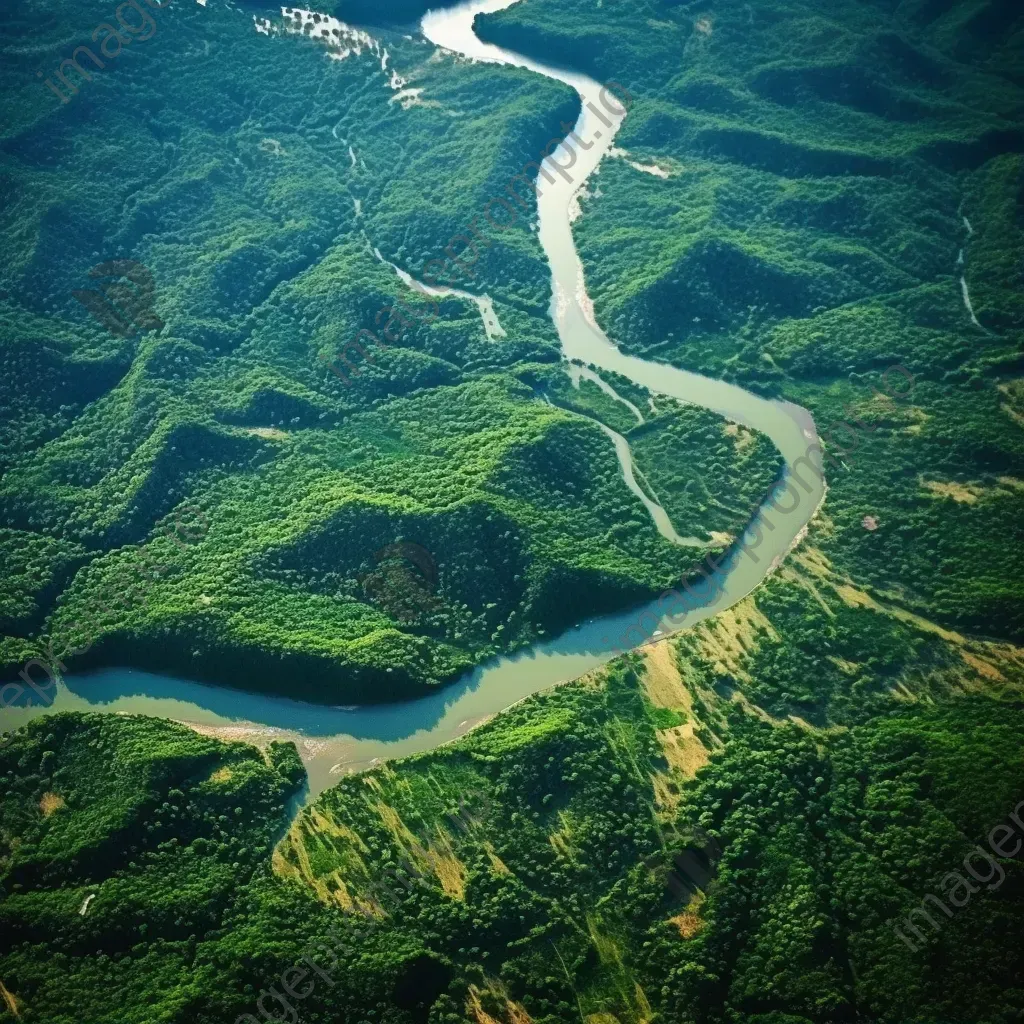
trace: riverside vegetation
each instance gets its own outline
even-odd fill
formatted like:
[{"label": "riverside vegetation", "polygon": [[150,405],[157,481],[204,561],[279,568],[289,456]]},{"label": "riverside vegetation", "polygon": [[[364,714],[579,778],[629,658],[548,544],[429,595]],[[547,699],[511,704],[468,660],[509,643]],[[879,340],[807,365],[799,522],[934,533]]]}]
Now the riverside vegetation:
[{"label": "riverside vegetation", "polygon": [[[543,368],[558,364],[558,346],[547,312],[548,269],[525,216],[474,267],[477,286],[490,293],[506,336],[488,341],[473,304],[446,298],[430,322],[414,322],[346,387],[323,366],[361,329],[388,330],[379,312],[417,297],[373,253],[374,246],[415,274],[521,169],[577,110],[575,95],[525,73],[435,59],[425,43],[386,33],[343,60],[281,18],[269,35],[240,11],[217,7],[161,12],[165,33],[61,107],[25,87],[30,65],[24,41],[38,23],[12,20],[4,90],[25,100],[11,107],[3,161],[14,199],[3,216],[12,241],[5,270],[3,479],[4,567],[19,582],[1,621],[0,661],[9,677],[47,641],[71,669],[126,663],[252,688],[277,688],[325,703],[410,696],[453,678],[499,651],[515,649],[593,614],[638,602],[684,577],[701,556],[661,539],[642,505],[624,486],[613,447],[596,423],[544,401]],[[713,532],[738,534],[781,465],[769,443],[744,452],[726,423],[668,408],[646,427],[640,457],[646,478],[714,550]],[[98,259],[131,257],[151,269],[161,330],[120,338],[104,334],[71,297]],[[378,550],[403,540],[428,549],[439,568],[437,602],[414,619],[395,616],[363,586]],[[82,638],[71,624],[92,619],[149,556],[168,569],[126,613],[99,616],[95,634]],[[159,522],[187,499],[204,512],[210,531],[187,552],[160,551]],[[86,23],[92,9],[67,6],[62,16]],[[682,473],[707,485],[685,494]],[[105,139],[117,137],[116,163]]]},{"label": "riverside vegetation", "polygon": [[[610,5],[594,25],[588,3],[578,7],[589,28],[577,50],[581,68],[599,79],[614,72],[636,98],[616,142],[623,156],[605,162],[575,230],[598,320],[627,349],[801,403],[812,411],[826,446],[850,447],[848,434],[829,425],[856,417],[866,426],[848,471],[830,474],[829,516],[841,527],[824,544],[846,572],[899,592],[905,601],[959,625],[1019,640],[1024,629],[1021,578],[1024,557],[1020,367],[1024,317],[1020,256],[1024,242],[1024,95],[1021,90],[1021,18],[1016,6],[999,0],[937,4],[903,3],[891,18],[882,4],[848,1],[825,13],[810,4]],[[552,61],[569,44],[574,6],[537,1],[479,19],[482,37]],[[873,400],[878,372],[898,362],[914,375],[913,404]],[[876,533],[858,528],[865,514],[881,521]],[[962,279],[979,325],[965,307]]]},{"label": "riverside vegetation", "polygon": [[[269,1018],[359,1024],[825,1024],[836,1021],[1011,1023],[1024,1012],[1022,857],[1004,860],[1005,880],[908,948],[894,929],[1024,797],[1022,617],[1024,140],[1024,12],[1004,0],[809,3],[528,0],[476,23],[482,37],[625,85],[634,103],[574,225],[599,323],[625,348],[805,404],[833,453],[852,444],[833,422],[857,422],[858,448],[828,473],[829,493],[805,540],[752,596],[695,628],[520,704],[448,747],[347,778],[292,818],[302,768],[293,747],[228,745],[152,718],[66,714],[35,720],[0,752],[0,1022],[234,1022],[321,938],[326,973],[302,999],[264,1003]],[[17,586],[3,606],[10,664],[116,580],[127,549],[151,544],[157,522],[188,498],[211,524],[146,602],[93,647],[105,660],[154,665],[180,647],[186,670],[239,685],[273,685],[282,665],[316,667],[329,700],[382,679],[396,696],[442,680],[494,651],[652,592],[693,564],[693,552],[664,543],[624,483],[599,421],[628,436],[640,474],[684,535],[736,534],[779,468],[768,441],[704,414],[611,383],[648,422],[586,380],[570,385],[547,317],[547,273],[534,234],[518,227],[482,256],[476,288],[491,295],[507,337],[487,342],[476,309],[458,300],[342,389],[315,360],[401,292],[367,242],[413,274],[576,110],[571,94],[525,72],[459,62],[382,29],[391,63],[423,93],[391,104],[377,54],[326,62],[317,42],[254,32],[248,17],[211,4],[161,12],[161,36],[53,114],[16,37],[0,74],[26,101],[13,107],[2,158],[15,201],[1,215],[14,242],[5,272],[4,553]],[[163,333],[127,339],[104,337],[67,298],[98,259],[124,256],[153,268]],[[437,559],[444,621],[389,621],[358,586],[377,549],[401,538],[424,545]],[[872,399],[881,371],[899,361],[915,376],[910,402]],[[123,141],[117,175],[106,155],[112,131]],[[409,3],[391,9],[397,23],[419,12]],[[5,40],[34,21],[5,24]]]}]

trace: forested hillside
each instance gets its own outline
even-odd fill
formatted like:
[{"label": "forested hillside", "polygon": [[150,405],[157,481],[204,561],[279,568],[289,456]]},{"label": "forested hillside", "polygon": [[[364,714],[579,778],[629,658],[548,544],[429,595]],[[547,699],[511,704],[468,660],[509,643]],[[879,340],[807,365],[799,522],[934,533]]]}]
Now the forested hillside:
[{"label": "forested hillside", "polygon": [[[298,762],[291,747],[270,747],[266,765],[252,748],[217,743],[148,719],[70,715],[34,722],[0,757],[3,803],[0,976],[19,1020],[52,1022],[181,1020],[211,1024],[265,1008],[281,1019],[492,1024],[673,1021],[1012,1021],[1021,1010],[1021,951],[1010,941],[1024,910],[1024,867],[1019,856],[1001,862],[1002,885],[980,886],[935,933],[924,923],[920,948],[903,944],[894,929],[964,858],[1021,803],[1024,659],[996,644],[982,644],[856,601],[847,582],[829,574],[812,548],[785,579],[691,633],[622,658],[609,669],[530,700],[446,749],[350,777],[302,812],[271,857]],[[805,667],[824,640],[813,611],[818,602],[834,674],[818,688]],[[281,978],[305,996],[287,998]],[[982,861],[974,878],[994,877]]]},{"label": "forested hillside", "polygon": [[[826,496],[804,535],[752,594],[715,616],[507,709],[443,748],[348,775],[307,802],[299,749],[266,737],[261,747],[218,741],[174,721],[101,713],[40,716],[0,745],[0,1024],[914,1024],[1012,1024],[1024,1018],[1024,563],[1024,8],[1010,0],[522,0],[475,22],[481,37],[624,86],[633,98],[614,150],[582,193],[575,231],[597,320],[624,350],[798,403],[813,412],[825,448]],[[488,658],[661,591],[736,538],[781,468],[767,437],[562,360],[549,314],[550,278],[534,225],[521,219],[457,286],[491,300],[503,334],[488,329],[475,302],[444,296],[433,315],[388,263],[416,277],[580,108],[574,93],[520,69],[466,61],[436,50],[415,33],[416,0],[344,0],[314,19],[253,5],[175,3],[64,105],[39,80],[111,13],[108,7],[19,1],[0,28],[4,85],[0,409],[0,659],[9,678],[47,643],[73,667],[129,663],[331,703],[421,694]],[[122,259],[153,302],[128,334],[73,294],[102,287],[91,268]],[[669,543],[628,486],[605,427],[627,439],[638,485],[696,545]],[[382,330],[402,297],[407,321],[354,368],[337,357],[360,330]]]},{"label": "forested hillside", "polygon": [[836,528],[822,545],[854,577],[952,625],[1022,641],[1024,620],[1020,582],[1024,569],[1024,454],[1019,383],[1024,332],[1024,15],[1012,0],[896,4],[859,0],[830,3],[606,3],[595,18],[592,4],[531,0],[477,20],[483,37],[555,61],[572,39],[578,64],[599,79],[620,81],[634,99],[617,141],[619,158],[607,160],[582,201],[584,216],[574,225],[597,318],[616,342],[637,352],[798,402],[812,410],[830,459],[828,512]]},{"label": "forested hillside", "polygon": [[[384,259],[415,274],[445,255],[445,247],[580,108],[574,93],[525,72],[464,64],[405,34],[216,3],[159,9],[118,57],[86,79],[49,76],[64,102],[34,76],[105,15],[103,4],[65,5],[41,21],[24,0],[4,31],[4,90],[11,96],[0,158],[9,199],[0,218],[8,243],[0,287],[4,315],[0,517],[4,526],[3,566],[16,586],[0,607],[0,664],[7,679],[40,655],[73,669],[127,664],[330,703],[403,698],[450,680],[498,651],[515,649],[595,614],[649,598],[688,573],[704,552],[668,544],[623,480],[612,443],[596,423],[548,400],[565,380],[547,307],[550,285],[535,230],[525,218],[456,277],[460,288],[491,297],[501,333],[491,337],[473,303],[456,297],[429,300],[409,289]],[[780,461],[769,442],[739,453],[723,421],[708,416],[681,432],[664,419],[645,436],[639,458],[650,491],[661,493],[689,535],[715,549],[740,531],[774,479]],[[126,325],[104,302],[129,297]]]}]

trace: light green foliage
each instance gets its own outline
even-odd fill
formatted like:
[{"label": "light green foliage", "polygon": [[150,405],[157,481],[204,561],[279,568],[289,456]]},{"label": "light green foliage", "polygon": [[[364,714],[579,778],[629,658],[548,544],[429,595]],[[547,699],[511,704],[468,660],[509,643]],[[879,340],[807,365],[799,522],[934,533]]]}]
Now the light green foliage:
[{"label": "light green foliage", "polygon": [[[734,537],[740,534],[781,473],[784,461],[765,436],[723,420],[710,412],[659,396],[652,409],[653,396],[638,387],[622,388],[623,377],[608,373],[608,381],[623,401],[616,400],[584,377],[575,388],[558,367],[531,367],[521,375],[554,404],[577,411],[625,435],[642,485],[666,510],[678,534],[709,541],[712,530]],[[645,417],[639,424],[627,401]]]},{"label": "light green foliage", "polygon": [[[432,303],[410,291],[373,251],[419,275],[429,260],[461,253],[469,238],[447,247],[579,108],[574,92],[525,72],[462,63],[396,31],[376,31],[368,50],[332,61],[323,42],[289,33],[276,13],[266,36],[248,16],[214,5],[173,5],[156,12],[157,33],[96,72],[63,107],[42,84],[11,125],[2,164],[11,200],[0,217],[12,240],[0,285],[13,316],[4,319],[4,465],[0,509],[26,550],[8,555],[15,588],[1,653],[7,676],[44,632],[70,667],[126,663],[325,701],[404,697],[453,678],[498,651],[514,649],[598,612],[641,600],[684,576],[694,558],[664,542],[621,478],[610,441],[592,424],[547,405],[515,376],[520,364],[558,369],[546,264],[527,218],[482,240],[453,283],[491,296],[506,337],[487,340],[476,306],[456,297]],[[151,271],[160,330],[110,338],[71,295],[75,289],[104,287],[87,270],[110,258],[134,259]],[[438,570],[429,602],[372,592],[379,554],[398,542],[424,547]],[[22,95],[29,24],[15,19],[5,30],[14,64],[0,73]],[[198,509],[209,528],[182,545],[167,540],[160,525],[186,508]],[[64,14],[82,39],[103,12],[68,7]],[[43,33],[35,60],[55,66],[68,45]],[[420,91],[418,103],[404,103],[391,73]],[[768,448],[758,458],[773,472]],[[647,473],[658,488],[660,465]]]},{"label": "light green foliage", "polygon": [[75,563],[84,553],[82,546],[28,531],[0,530],[0,572],[5,582],[5,590],[0,601],[0,621],[5,629],[13,631],[18,627],[25,628],[37,620],[41,604],[45,605],[54,585],[74,567]]},{"label": "light green foliage", "polygon": [[[781,473],[783,460],[765,436],[734,424],[727,424],[705,410],[679,405],[661,400],[659,415],[629,434],[637,464],[648,480],[657,481],[655,490],[679,533],[700,538],[705,532],[718,531],[733,538],[741,533]],[[683,450],[694,452],[690,459],[680,459],[678,453]]]},{"label": "light green foliage", "polygon": [[167,1012],[180,1012],[188,998],[185,988],[169,991],[195,961],[197,940],[220,929],[241,885],[261,873],[284,816],[286,802],[303,776],[278,774],[252,747],[224,744],[198,736],[181,726],[137,717],[58,715],[31,724],[0,752],[0,884],[2,888],[3,979],[27,1005],[22,1020],[141,1020],[145,1005],[162,1002]]},{"label": "light green foliage", "polygon": [[[598,319],[618,343],[648,355],[798,402],[812,411],[829,454],[826,511],[837,527],[822,549],[863,585],[882,587],[942,621],[1019,640],[1024,458],[1019,373],[1024,324],[1021,314],[1021,188],[1024,93],[1010,68],[1019,65],[1024,23],[1014,6],[994,0],[883,7],[855,0],[823,7],[794,0],[764,6],[737,2],[708,7],[613,2],[604,3],[594,37],[584,35],[580,64],[600,79],[616,78],[633,96],[632,104],[616,142],[635,163],[662,167],[667,179],[636,170],[626,159],[606,159],[575,229]],[[567,24],[594,21],[591,5],[521,4],[480,20],[484,36],[550,59],[567,43]],[[962,292],[962,276],[979,323],[973,323]]]},{"label": "light green foliage", "polygon": [[[979,892],[914,953],[891,930],[1015,806],[1024,785],[1019,743],[1021,707],[973,695],[944,705],[889,706],[850,728],[819,731],[755,715],[717,697],[702,679],[713,668],[698,652],[679,648],[693,712],[651,706],[641,687],[647,670],[637,655],[617,662],[598,683],[569,685],[528,700],[452,746],[344,779],[299,815],[271,863],[267,836],[282,823],[285,763],[298,764],[293,747],[271,747],[269,769],[251,748],[228,746],[146,719],[66,715],[33,723],[0,758],[0,782],[7,781],[2,834],[8,850],[0,879],[0,974],[26,1019],[141,1022],[157,1011],[170,1021],[234,1019],[309,949],[335,981],[294,1002],[305,1020],[326,1024],[344,1012],[386,1013],[399,1024],[473,1022],[472,993],[503,1023],[522,1013],[547,1024],[603,1013],[636,1024],[653,1011],[670,1019],[761,1024],[764,1005],[804,1021],[823,1021],[856,1005],[889,1024],[923,1013],[926,1019],[978,1019],[1012,1012],[1020,951],[998,937],[1020,917],[1019,861],[1004,861],[1005,886]],[[665,734],[690,721],[718,752],[695,779],[665,761]],[[870,611],[852,611],[835,648],[849,657],[854,636],[873,644]],[[861,687],[881,693],[890,666],[866,661]],[[802,621],[778,601],[765,602],[777,630]],[[120,780],[115,793],[99,781],[99,760]],[[936,982],[930,964],[945,961],[948,984]],[[684,866],[709,853],[701,878]],[[76,910],[95,891],[84,917]]]}]

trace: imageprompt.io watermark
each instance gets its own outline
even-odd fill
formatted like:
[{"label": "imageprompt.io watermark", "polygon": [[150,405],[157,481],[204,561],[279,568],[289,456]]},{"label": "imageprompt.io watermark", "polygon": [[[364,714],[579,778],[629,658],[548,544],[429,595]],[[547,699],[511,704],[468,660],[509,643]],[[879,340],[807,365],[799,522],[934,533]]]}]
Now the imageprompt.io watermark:
[{"label": "imageprompt.io watermark", "polygon": [[[570,140],[585,151],[593,147],[580,138],[567,121],[560,126],[568,135],[553,137],[546,145],[539,161],[528,161],[507,183],[503,194],[491,198],[484,206],[484,218],[492,231],[501,234],[516,226],[520,214],[536,208],[536,199],[541,194],[539,184],[541,177],[549,184],[555,184],[555,173],[571,184],[575,181],[569,171],[577,162],[577,153]],[[382,306],[375,316],[375,324],[388,341],[364,327],[333,356],[323,353],[317,357],[347,387],[351,386],[351,378],[361,373],[349,355],[360,356],[367,364],[375,361],[362,341],[383,351],[400,340],[404,331],[410,330],[416,322],[429,323],[439,316],[440,308],[436,299],[422,293],[418,297],[429,302],[429,310],[418,310],[401,299]],[[480,258],[480,246],[488,250],[495,242],[479,224],[480,216],[474,216],[465,231],[453,234],[444,250],[445,256],[426,260],[420,273],[424,283],[431,288],[450,287],[476,276],[474,269]],[[600,100],[608,114],[619,116],[628,111],[634,97],[619,83],[612,81],[601,87]],[[587,108],[609,129],[613,124],[592,101],[587,101]],[[347,366],[348,373],[336,364],[339,360]],[[554,159],[560,153],[565,162]],[[516,186],[526,186],[523,194]]]},{"label": "imageprompt.io watermark", "polygon": [[[264,1024],[275,1021],[297,1024],[300,1015],[293,1003],[307,999],[316,990],[318,981],[331,989],[337,983],[331,973],[339,968],[338,954],[347,951],[348,944],[363,937],[362,927],[371,927],[386,913],[399,913],[404,898],[397,890],[403,890],[408,897],[428,883],[422,872],[416,869],[412,875],[389,865],[382,872],[390,881],[380,878],[370,881],[365,888],[369,900],[353,900],[353,913],[358,919],[350,924],[350,918],[339,916],[326,935],[310,940],[293,965],[282,971],[276,983],[261,989],[256,998],[255,1007],[259,1014],[245,1013],[236,1017],[233,1024]],[[494,806],[487,794],[481,793],[474,811],[463,797],[459,799],[458,810],[443,816],[449,825],[464,836],[476,827],[479,822],[491,816]],[[424,864],[432,867],[438,860],[437,855],[417,842],[412,850]]]},{"label": "imageprompt.io watermark", "polygon": [[[960,909],[966,906],[983,885],[989,893],[1001,887],[1006,875],[998,859],[1016,858],[1022,848],[1024,799],[1009,814],[1017,829],[1003,822],[992,828],[987,836],[988,850],[976,844],[961,861],[965,875],[953,869],[939,881],[939,889],[949,905],[932,892],[928,894],[897,923],[892,924],[893,933],[914,953],[926,942],[926,936],[917,925],[926,920],[934,935],[940,931],[941,918],[937,920],[927,909],[928,905],[941,912],[948,918],[953,917],[953,908]],[[901,931],[900,924],[917,938],[917,944]]]},{"label": "imageprompt.io watermark", "polygon": [[438,573],[435,559],[424,546],[411,542],[398,541],[381,548],[373,554],[377,566],[373,571],[360,578],[364,593],[370,602],[386,611],[389,616],[401,624],[411,624],[420,617],[438,611],[444,604],[437,595]]},{"label": "imageprompt.io watermark", "polygon": [[[97,47],[101,55],[109,61],[116,59],[134,40],[145,41],[155,36],[157,25],[151,15],[135,0],[127,0],[115,9],[117,26],[110,22],[102,22],[91,32],[91,40]],[[91,82],[93,72],[107,68],[107,63],[92,49],[83,43],[76,47],[69,56],[63,59],[54,74],[61,82],[69,94],[62,91],[53,80],[41,71],[36,72],[37,77],[42,80],[44,86],[60,99],[62,104],[68,104],[80,90],[80,85],[87,81]],[[151,9],[165,9],[173,0],[144,0]],[[66,73],[73,73],[79,77],[74,81],[68,80]],[[128,17],[132,20],[125,21],[125,12],[129,9],[135,13]],[[90,63],[84,67],[81,62],[87,58]]]},{"label": "imageprompt.io watermark", "polygon": [[[665,590],[656,600],[657,608],[649,606],[642,610],[635,621],[628,624],[616,641],[610,636],[601,637],[607,649],[619,655],[647,641],[663,619],[679,619],[697,608],[706,606],[722,592],[727,574],[721,570],[731,558],[745,556],[758,565],[762,558],[755,553],[764,541],[766,533],[774,533],[776,526],[766,513],[768,508],[783,516],[792,514],[816,488],[800,474],[805,470],[821,484],[824,480],[824,463],[827,459],[834,468],[850,468],[844,461],[860,448],[860,433],[871,434],[880,428],[863,423],[847,405],[842,410],[856,426],[845,420],[835,420],[822,436],[828,447],[815,440],[809,442],[804,453],[787,466],[783,477],[772,488],[758,515],[746,528],[741,536],[717,558],[709,553],[677,587]],[[873,399],[891,402],[908,400],[914,390],[915,376],[900,364],[893,364],[881,374],[882,391],[875,390]],[[894,387],[889,377],[894,373],[907,382],[908,388]],[[840,444],[834,435],[841,431],[849,447]],[[873,516],[871,525],[864,528],[875,530],[879,524]],[[633,641],[629,635],[635,629],[639,637]],[[792,502],[787,507],[781,503],[786,497]]]}]

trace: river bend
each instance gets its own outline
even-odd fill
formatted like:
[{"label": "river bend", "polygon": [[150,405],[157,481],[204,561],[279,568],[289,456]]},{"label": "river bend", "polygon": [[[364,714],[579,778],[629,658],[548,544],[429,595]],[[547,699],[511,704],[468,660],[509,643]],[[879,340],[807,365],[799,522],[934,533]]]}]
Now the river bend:
[{"label": "river bend", "polygon": [[[706,602],[674,618],[663,618],[658,603],[592,621],[513,656],[497,658],[433,695],[397,704],[336,709],[119,667],[70,677],[60,685],[52,706],[0,708],[0,728],[13,729],[38,715],[67,710],[139,713],[180,721],[223,738],[262,742],[274,738],[295,740],[308,770],[310,795],[314,797],[336,781],[340,773],[362,769],[378,761],[430,750],[465,733],[468,729],[526,696],[594,669],[627,648],[693,625],[735,604],[754,589],[797,542],[825,493],[820,474],[803,474],[812,478],[793,511],[782,513],[762,507],[745,536],[753,536],[768,514],[773,529],[761,532],[756,557],[740,542],[722,564]],[[769,435],[786,460],[787,472],[818,441],[811,414],[797,405],[762,398],[734,385],[622,353],[597,325],[586,290],[582,264],[570,230],[574,198],[610,151],[627,111],[611,112],[601,98],[602,85],[584,75],[550,66],[481,41],[473,31],[474,16],[508,7],[517,0],[472,0],[454,7],[428,12],[420,26],[425,37],[438,46],[471,59],[521,66],[573,87],[582,98],[582,110],[573,132],[591,148],[575,147],[575,160],[562,145],[544,163],[554,183],[543,181],[538,200],[538,237],[552,269],[552,314],[565,356],[620,374],[652,392],[695,404]],[[550,161],[572,168],[571,182],[556,173]]]}]

